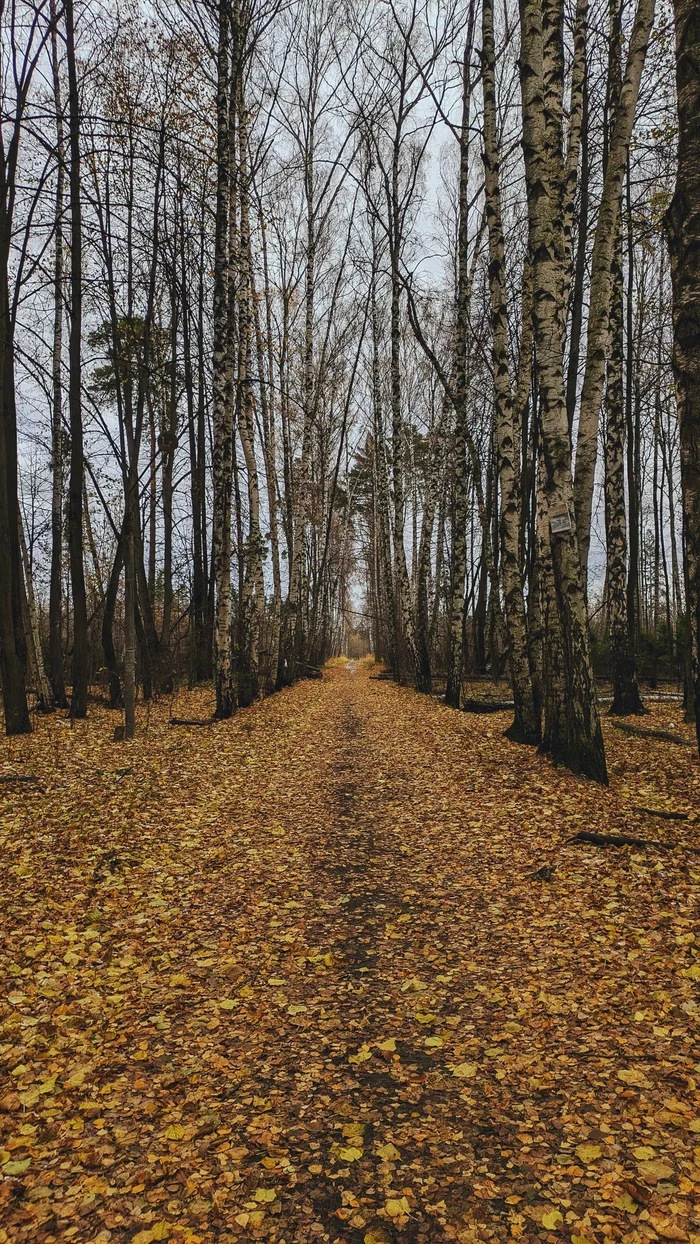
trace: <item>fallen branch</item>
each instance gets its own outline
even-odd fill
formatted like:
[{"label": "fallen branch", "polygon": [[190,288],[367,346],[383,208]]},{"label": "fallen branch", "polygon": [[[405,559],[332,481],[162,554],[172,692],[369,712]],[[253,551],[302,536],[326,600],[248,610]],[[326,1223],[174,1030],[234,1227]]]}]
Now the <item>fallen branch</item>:
[{"label": "fallen branch", "polygon": [[514,709],[514,702],[510,700],[467,699],[462,703],[463,711],[480,714],[485,714],[510,710]]},{"label": "fallen branch", "polygon": [[212,726],[214,723],[214,718],[202,719],[193,719],[172,717],[170,720],[170,725],[175,726],[186,726],[203,727]]},{"label": "fallen branch", "polygon": [[660,730],[656,730],[627,723],[615,721],[611,723],[613,727],[625,733],[635,736],[656,739],[692,748],[695,748],[695,743],[683,737],[668,731]]},{"label": "fallen branch", "polygon": [[621,847],[625,846],[646,847],[657,847],[661,849],[672,849],[679,844],[675,843],[669,843],[650,840],[634,836],[621,834],[606,834],[589,831],[580,831],[568,840],[572,842],[583,842],[595,845]]},{"label": "fallen branch", "polygon": [[609,846],[619,847],[632,846],[643,848],[650,847],[665,850],[680,848],[694,854],[700,854],[700,849],[678,841],[666,842],[646,839],[624,834],[605,834],[589,831],[580,831],[567,841],[574,842],[582,842],[604,847]]},{"label": "fallen branch", "polygon": [[37,776],[33,775],[15,774],[17,775],[0,775],[0,784],[27,783],[37,783],[39,780]]}]

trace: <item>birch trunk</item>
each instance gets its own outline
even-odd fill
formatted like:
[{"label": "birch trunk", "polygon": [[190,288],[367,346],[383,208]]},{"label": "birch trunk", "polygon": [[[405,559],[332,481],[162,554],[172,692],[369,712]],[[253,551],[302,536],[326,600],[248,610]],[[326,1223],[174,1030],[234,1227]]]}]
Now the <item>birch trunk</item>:
[{"label": "birch trunk", "polygon": [[453,522],[448,661],[445,703],[459,709],[461,700],[466,572],[467,482],[467,367],[470,289],[471,285],[468,258],[471,87],[471,59],[473,48],[474,4],[471,0],[462,65],[462,103],[459,139],[459,163],[457,273],[454,356],[454,404],[455,421],[453,467],[454,513]]},{"label": "birch trunk", "polygon": [[240,254],[238,300],[239,349],[239,435],[246,465],[249,517],[243,616],[245,633],[240,637],[240,652],[238,690],[239,703],[243,706],[250,704],[259,695],[259,644],[262,608],[264,604],[262,549],[260,521],[259,483],[254,441],[254,402],[252,382],[252,297],[248,167],[248,142],[247,119],[242,88],[239,78],[238,95],[238,123],[239,159],[238,169],[240,214]]},{"label": "birch trunk", "polygon": [[280,647],[281,596],[281,577],[279,535],[277,509],[277,493],[274,364],[272,321],[272,303],[268,264],[265,222],[262,210],[258,213],[262,247],[264,291],[266,317],[264,335],[261,327],[259,303],[255,288],[253,269],[251,265],[251,287],[255,319],[255,328],[260,397],[261,419],[263,434],[263,451],[267,494],[273,585],[273,614],[270,659],[269,681],[271,687],[277,685]]},{"label": "birch trunk", "polygon": [[539,0],[521,0],[521,81],[523,116],[523,139],[529,224],[529,246],[533,268],[533,318],[539,380],[547,510],[555,599],[546,600],[551,615],[557,610],[562,639],[566,700],[566,720],[545,721],[545,734],[554,760],[607,784],[604,747],[595,695],[588,634],[586,604],[574,520],[570,445],[563,372],[563,355],[560,318],[562,237],[563,231],[561,196],[562,160],[557,155],[560,146],[547,138],[548,117],[545,109],[542,16]]},{"label": "birch trunk", "polygon": [[[482,0],[482,76],[484,119],[484,152],[486,208],[489,238],[489,273],[491,312],[495,418],[501,499],[500,520],[501,560],[505,597],[505,613],[510,671],[514,702],[514,720],[508,732],[509,738],[526,743],[540,743],[540,723],[533,696],[520,556],[520,512],[522,503],[518,457],[520,450],[518,394],[513,395],[508,363],[508,337],[504,261],[504,243],[500,187],[500,158],[498,145],[493,12],[493,0]],[[530,319],[528,281],[524,279],[525,321]],[[528,356],[528,345],[525,339],[523,348]]]},{"label": "birch trunk", "polygon": [[626,67],[611,137],[592,255],[587,349],[577,439],[574,491],[576,526],[584,588],[586,589],[600,412],[603,394],[606,364],[610,350],[610,310],[612,290],[613,251],[621,209],[621,198],[641,79],[654,18],[655,0],[638,0],[635,20],[629,47]]}]

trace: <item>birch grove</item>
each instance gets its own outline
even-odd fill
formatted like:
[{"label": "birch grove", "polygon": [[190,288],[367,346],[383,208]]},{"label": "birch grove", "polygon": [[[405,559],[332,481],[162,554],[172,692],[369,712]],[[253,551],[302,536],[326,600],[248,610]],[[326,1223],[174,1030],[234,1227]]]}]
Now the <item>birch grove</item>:
[{"label": "birch grove", "polygon": [[468,708],[471,682],[494,682],[514,712],[508,736],[601,783],[608,781],[600,714],[638,714],[658,684],[682,690],[687,717],[700,723],[700,517],[697,326],[698,117],[696,5],[661,0],[470,0],[398,0],[371,6],[325,0],[188,0],[158,6],[26,0],[0,7],[3,106],[0,124],[0,671],[7,733],[29,732],[32,709],[84,716],[98,695],[115,711],[116,737],[133,738],[142,704],[183,684],[212,683],[213,715],[222,719],[300,678],[317,676],[329,656],[373,654],[397,680]]}]

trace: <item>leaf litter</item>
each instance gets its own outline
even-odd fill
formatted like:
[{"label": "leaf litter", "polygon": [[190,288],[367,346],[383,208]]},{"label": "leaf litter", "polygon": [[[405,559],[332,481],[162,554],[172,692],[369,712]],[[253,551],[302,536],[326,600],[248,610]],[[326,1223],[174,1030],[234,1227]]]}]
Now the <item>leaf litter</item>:
[{"label": "leaf litter", "polygon": [[[110,714],[97,708],[84,724],[42,719],[32,737],[7,742],[2,775],[30,771],[38,782],[2,784],[2,998],[0,1002],[0,1242],[85,1242],[331,1241],[342,1244],[453,1240],[700,1241],[700,964],[697,928],[700,863],[685,851],[607,850],[570,841],[578,830],[655,833],[636,805],[685,811],[683,842],[698,847],[698,762],[606,727],[612,783],[608,792],[551,767],[548,760],[502,739],[508,714],[481,719],[452,712],[428,697],[342,669],[285,692],[206,732],[169,726],[172,704],[153,707],[134,744],[113,745]],[[181,694],[188,717],[207,714],[207,692]]]}]

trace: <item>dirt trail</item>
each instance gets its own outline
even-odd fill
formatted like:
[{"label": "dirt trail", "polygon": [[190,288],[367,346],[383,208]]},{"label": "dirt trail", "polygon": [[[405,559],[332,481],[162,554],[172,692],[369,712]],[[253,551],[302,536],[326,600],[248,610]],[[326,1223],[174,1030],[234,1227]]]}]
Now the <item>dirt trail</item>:
[{"label": "dirt trail", "polygon": [[[567,841],[580,828],[678,838],[680,827],[643,818],[630,807],[662,798],[690,811],[699,804],[698,764],[610,731],[612,789],[604,792],[501,738],[507,718],[471,718],[352,668],[294,688],[211,730],[169,729],[164,706],[130,749],[111,745],[107,712],[72,730],[56,720],[11,747],[3,771],[36,773],[37,787],[2,787],[4,979],[0,1052],[9,1079],[0,1104],[0,1243],[19,1241],[287,1241],[570,1240],[700,1239],[700,965],[697,936],[700,859],[681,851],[604,850]],[[697,824],[681,823],[684,840],[700,845]],[[202,717],[201,698],[188,697],[189,714]]]}]

